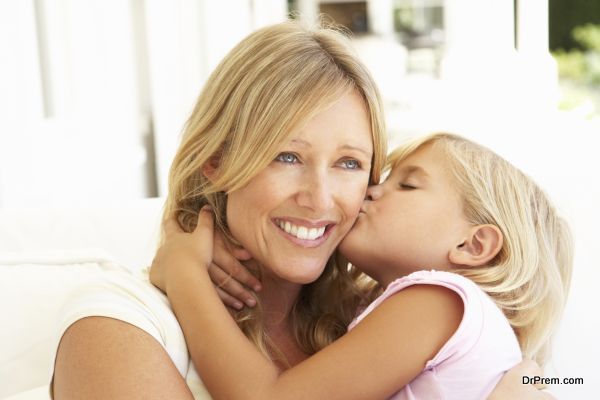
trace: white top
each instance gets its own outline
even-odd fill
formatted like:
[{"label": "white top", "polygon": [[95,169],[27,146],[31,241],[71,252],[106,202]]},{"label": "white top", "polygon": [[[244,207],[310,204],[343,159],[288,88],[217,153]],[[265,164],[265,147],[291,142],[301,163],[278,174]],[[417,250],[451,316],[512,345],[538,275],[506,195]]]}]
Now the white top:
[{"label": "white top", "polygon": [[[85,317],[98,316],[114,318],[136,326],[154,337],[166,351],[181,375],[186,381],[196,400],[205,400],[211,398],[195,370],[188,352],[183,333],[166,296],[150,283],[147,270],[134,274],[124,268],[113,268],[105,271],[90,283],[80,286],[72,291],[61,312],[51,360],[55,360],[58,347],[60,340],[70,325]],[[54,363],[52,361],[48,381],[51,382],[54,371]]]}]

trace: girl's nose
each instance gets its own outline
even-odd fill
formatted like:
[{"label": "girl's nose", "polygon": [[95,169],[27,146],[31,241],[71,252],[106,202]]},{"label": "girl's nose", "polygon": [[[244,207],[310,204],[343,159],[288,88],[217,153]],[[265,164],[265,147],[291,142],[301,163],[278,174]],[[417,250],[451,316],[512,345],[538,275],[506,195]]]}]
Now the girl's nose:
[{"label": "girl's nose", "polygon": [[373,201],[378,199],[381,197],[383,190],[382,185],[378,184],[379,185],[373,185],[367,188],[366,199],[369,200]]}]

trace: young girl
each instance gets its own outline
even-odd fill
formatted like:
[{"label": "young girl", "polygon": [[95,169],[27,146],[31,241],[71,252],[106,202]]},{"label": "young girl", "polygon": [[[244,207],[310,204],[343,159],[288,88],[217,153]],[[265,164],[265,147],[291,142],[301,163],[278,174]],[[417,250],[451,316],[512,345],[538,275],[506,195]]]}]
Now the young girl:
[{"label": "young girl", "polygon": [[572,260],[569,230],[541,190],[525,175],[491,151],[458,136],[442,133],[415,140],[398,148],[389,158],[390,174],[382,184],[370,187],[356,224],[339,247],[350,263],[376,280],[385,291],[350,324],[347,334],[310,358],[282,373],[248,341],[228,314],[212,286],[206,267],[212,261],[212,213],[203,208],[194,233],[183,233],[175,222],[166,225],[166,238],[151,269],[152,282],[166,293],[184,332],[192,358],[212,397],[232,399],[381,399],[481,399],[487,397],[504,372],[523,358],[532,358],[541,364],[546,360],[551,335],[564,306],[570,279]]}]

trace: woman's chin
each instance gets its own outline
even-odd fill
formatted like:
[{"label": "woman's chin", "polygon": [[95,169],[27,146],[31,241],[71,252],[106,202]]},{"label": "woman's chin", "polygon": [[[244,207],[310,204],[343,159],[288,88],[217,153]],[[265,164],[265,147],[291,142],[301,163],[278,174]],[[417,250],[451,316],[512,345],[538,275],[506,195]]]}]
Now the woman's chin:
[{"label": "woman's chin", "polygon": [[284,276],[280,276],[280,278],[293,283],[304,285],[312,283],[316,281],[320,277],[324,270],[324,265],[316,267],[310,266],[299,266],[294,268],[298,273],[291,274],[289,273]]},{"label": "woman's chin", "polygon": [[324,271],[327,260],[298,260],[294,261],[288,261],[284,264],[278,263],[286,267],[281,268],[272,268],[265,266],[263,270],[263,276],[271,276],[271,278],[290,283],[305,285],[316,281],[323,272]]}]

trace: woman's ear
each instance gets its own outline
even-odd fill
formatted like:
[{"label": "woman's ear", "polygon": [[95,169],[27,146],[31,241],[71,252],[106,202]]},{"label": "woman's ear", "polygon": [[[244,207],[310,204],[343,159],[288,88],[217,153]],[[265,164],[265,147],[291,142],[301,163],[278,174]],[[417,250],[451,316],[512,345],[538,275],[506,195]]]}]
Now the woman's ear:
[{"label": "woman's ear", "polygon": [[217,157],[212,156],[201,168],[202,173],[209,181],[213,182],[216,180],[218,171],[218,162]]},{"label": "woman's ear", "polygon": [[499,252],[503,245],[503,235],[499,228],[494,225],[488,224],[483,225],[478,225],[471,228],[466,238],[449,252],[449,258],[450,262],[456,265],[469,266],[473,267],[485,265],[491,261]]}]

